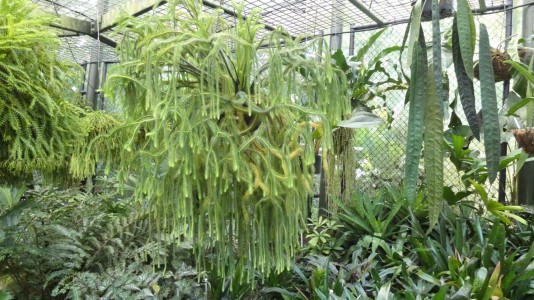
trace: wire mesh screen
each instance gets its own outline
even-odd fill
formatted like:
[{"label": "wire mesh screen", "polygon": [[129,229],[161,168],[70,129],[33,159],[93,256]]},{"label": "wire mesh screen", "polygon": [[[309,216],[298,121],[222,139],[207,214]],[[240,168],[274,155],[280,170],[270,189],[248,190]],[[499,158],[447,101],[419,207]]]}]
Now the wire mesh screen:
[{"label": "wire mesh screen", "polygon": [[[404,176],[404,162],[408,123],[408,107],[405,103],[406,90],[397,90],[386,93],[386,108],[375,110],[374,113],[378,115],[384,115],[383,109],[389,110],[394,118],[391,124],[384,124],[378,127],[369,129],[356,129],[355,147],[357,159],[356,182],[358,189],[370,192],[374,191],[385,183],[402,184]],[[503,49],[505,38],[505,13],[498,13],[486,15],[476,16],[477,26],[479,22],[486,24],[490,37],[490,43],[492,47]],[[371,58],[382,50],[395,45],[401,45],[407,24],[402,24],[390,27],[373,45],[369,50],[367,56]],[[465,188],[461,179],[461,175],[448,157],[444,157],[444,176],[445,184],[457,191]],[[358,32],[354,34],[354,51],[358,51],[371,37],[377,30]],[[449,93],[449,104],[454,100],[457,86],[453,65],[446,69],[450,84]],[[399,64],[399,52],[390,54],[382,59],[386,68],[394,66]],[[351,50],[350,33],[343,33],[342,38],[342,50],[347,56]],[[480,154],[480,158],[484,158],[484,144],[474,139],[469,147]],[[441,21],[441,30],[443,34],[452,27],[452,18],[448,18]],[[431,41],[432,32],[431,23],[427,22],[423,26],[427,42]],[[496,87],[498,103],[502,104],[503,85],[499,82]],[[497,180],[493,185],[487,187],[491,196],[497,198],[498,190]],[[477,102],[477,111],[481,108],[479,88],[479,82],[475,79],[475,86]],[[468,124],[459,104],[457,110],[463,124]],[[422,181],[424,175],[423,164],[420,163],[420,177]],[[445,116],[444,127],[446,131],[450,116]],[[444,60],[448,54],[452,60],[452,54],[443,52]],[[404,65],[405,70],[409,75],[409,69]],[[382,78],[371,78],[378,82]]]},{"label": "wire mesh screen", "polygon": [[[412,2],[408,0],[330,0],[326,1],[312,0],[244,0],[244,14],[249,15],[254,10],[260,10],[263,23],[271,28],[282,26],[293,35],[304,34],[316,35],[320,32],[343,32],[331,39],[332,48],[340,47],[347,56],[362,47],[377,30],[363,31],[370,26],[375,26],[378,21],[388,24],[403,23],[409,18]],[[374,112],[381,116],[392,115],[392,122],[370,129],[356,129],[355,150],[357,161],[356,178],[358,189],[373,191],[386,182],[398,185],[403,183],[405,147],[407,135],[408,112],[405,103],[406,90],[396,90],[385,93],[385,106]],[[96,22],[103,14],[133,3],[126,0],[31,0],[44,10],[58,15],[65,15],[88,21]],[[88,36],[63,37],[64,45],[59,57],[81,64],[85,62],[114,62],[118,59],[112,48]],[[501,12],[476,16],[476,20],[485,24],[488,28],[492,47],[503,49],[505,38],[505,13]],[[390,26],[367,52],[371,58],[387,47],[401,45],[407,24]],[[445,156],[445,184],[458,190],[463,188],[461,176],[449,159]],[[218,1],[203,1],[206,11],[212,12],[214,7],[220,7],[226,10],[220,14],[230,22],[235,20],[235,10],[227,0]],[[470,0],[471,7],[476,10],[485,10],[481,3],[487,8],[503,9],[505,0],[488,0],[484,1]],[[395,73],[401,64],[395,52],[381,58],[385,62],[383,67]],[[453,101],[456,88],[456,81],[453,68],[449,67],[447,71],[450,86],[449,102]],[[152,14],[162,15],[169,6],[163,1],[161,5],[139,18]],[[480,153],[481,158],[484,158],[483,144],[476,140],[471,143],[470,148]],[[441,29],[444,34],[452,26],[452,17],[441,20]],[[428,42],[431,38],[431,23],[427,22],[422,25]],[[112,28],[104,33],[116,41],[120,40],[120,35],[114,35]],[[497,184],[487,188],[492,196],[496,197],[498,190]],[[497,84],[497,97],[502,99],[502,84]],[[461,109],[457,109],[460,118],[466,123],[465,117]],[[376,76],[370,79],[378,83],[383,79]],[[477,94],[477,108],[480,109],[480,95]],[[479,83],[475,79],[475,90],[479,90]],[[351,39],[350,34],[354,29],[358,30]],[[421,165],[421,179],[425,176]],[[444,127],[449,123],[445,119]]]}]

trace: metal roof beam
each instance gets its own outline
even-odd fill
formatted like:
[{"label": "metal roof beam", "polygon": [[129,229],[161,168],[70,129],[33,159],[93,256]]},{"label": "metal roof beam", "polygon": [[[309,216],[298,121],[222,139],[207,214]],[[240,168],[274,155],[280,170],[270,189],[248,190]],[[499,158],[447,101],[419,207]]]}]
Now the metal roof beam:
[{"label": "metal roof beam", "polygon": [[377,16],[373,13],[363,4],[358,0],[349,0],[349,2],[355,6],[359,10],[366,15],[371,19],[377,23],[378,25],[382,25],[384,22]]},{"label": "metal roof beam", "polygon": [[[62,15],[57,15],[58,21],[57,21],[49,25],[52,27],[68,31],[88,35],[92,35],[95,29],[93,23],[89,21],[83,20],[68,16]],[[30,13],[30,17],[36,17],[45,15],[49,15],[51,14],[39,9],[35,9]]]},{"label": "metal roof beam", "polygon": [[479,0],[478,2],[479,2],[480,11],[483,12],[485,12],[487,9],[486,3],[485,2],[487,1],[483,0]]},{"label": "metal roof beam", "polygon": [[[169,2],[165,0],[130,0],[121,7],[116,8],[101,16],[99,23],[100,33],[110,29],[118,24],[119,18],[121,14],[126,13],[133,16],[139,16]],[[202,2],[204,6],[214,9],[221,9],[225,14],[235,18],[239,15],[233,10],[222,6],[207,0],[203,0]],[[270,31],[276,30],[276,28],[270,25],[263,23],[264,28]],[[245,19],[248,17],[244,16],[242,17]],[[290,36],[294,39],[296,37]]]},{"label": "metal roof beam", "polygon": [[[388,22],[384,22],[380,24],[374,24],[359,26],[351,26],[351,32],[357,32],[373,30],[382,28],[388,26],[392,25],[396,25],[408,23],[411,20],[409,19],[401,19],[393,21]],[[486,7],[484,10],[480,9],[472,9],[472,13],[475,15],[483,15],[502,10],[506,9],[506,5],[498,5],[496,6]],[[350,0],[348,1],[354,1]]]},{"label": "metal roof beam", "polygon": [[139,16],[156,8],[167,3],[167,1],[157,0],[130,0],[123,5],[108,12],[101,16],[98,22],[99,28],[101,32],[108,30],[112,28],[117,25],[121,15],[124,13],[128,14],[132,16]]},{"label": "metal roof beam", "polygon": [[[95,23],[91,21],[84,20],[73,17],[62,15],[57,15],[58,21],[57,21],[49,25],[51,27],[63,30],[63,34],[59,34],[60,37],[69,37],[79,35],[86,35],[99,40],[103,43],[114,48],[117,46],[117,43],[108,37],[101,34],[99,35],[96,30]],[[36,9],[30,13],[30,17],[34,17],[51,14],[40,9]]]}]

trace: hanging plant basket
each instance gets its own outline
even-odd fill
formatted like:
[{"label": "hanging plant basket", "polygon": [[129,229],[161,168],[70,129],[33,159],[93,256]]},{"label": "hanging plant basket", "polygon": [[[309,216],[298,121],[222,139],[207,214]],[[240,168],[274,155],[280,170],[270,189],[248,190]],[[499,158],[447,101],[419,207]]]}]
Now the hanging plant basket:
[{"label": "hanging plant basket", "polygon": [[534,128],[525,128],[523,129],[516,129],[512,131],[518,143],[523,149],[526,153],[530,154],[534,154]]},{"label": "hanging plant basket", "polygon": [[[510,55],[506,52],[501,51],[498,49],[492,48],[491,52],[493,65],[493,70],[495,78],[495,82],[499,82],[511,79],[511,66],[504,61],[511,59]],[[477,61],[474,66],[474,77],[479,79],[479,65]]]}]

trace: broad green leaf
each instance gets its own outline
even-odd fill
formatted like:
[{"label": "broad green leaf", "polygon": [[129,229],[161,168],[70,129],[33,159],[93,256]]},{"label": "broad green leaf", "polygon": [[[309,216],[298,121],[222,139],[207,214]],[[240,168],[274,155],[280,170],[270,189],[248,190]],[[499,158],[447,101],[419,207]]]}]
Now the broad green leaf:
[{"label": "broad green leaf", "polygon": [[[528,225],[528,221],[523,218],[520,216],[513,213],[512,213],[505,211],[501,211],[500,214],[505,218],[511,219],[510,218],[514,219],[518,222],[526,226]],[[514,224],[509,224],[512,225]],[[524,210],[523,208],[522,210]]]},{"label": "broad green leaf", "polygon": [[449,298],[451,300],[468,300],[470,299],[471,289],[471,285],[467,283],[465,283],[458,291]]},{"label": "broad green leaf", "polygon": [[485,24],[480,24],[479,62],[482,106],[483,122],[484,144],[486,156],[486,163],[488,171],[488,178],[492,184],[495,180],[499,171],[501,130],[498,113],[493,66],[488,34]]},{"label": "broad green leaf", "polygon": [[515,176],[517,176],[522,168],[529,158],[529,154],[523,151],[522,151],[517,163],[516,172]]},{"label": "broad green leaf", "polygon": [[480,139],[480,127],[478,122],[475,101],[473,82],[466,72],[463,61],[457,25],[457,16],[455,16],[453,22],[452,40],[453,52],[453,57],[455,72],[457,80],[459,94],[461,103],[469,125],[475,138]]},{"label": "broad green leaf", "polygon": [[14,299],[13,295],[8,291],[6,290],[0,290],[0,300],[9,300]]},{"label": "broad green leaf", "polygon": [[486,191],[484,187],[478,183],[470,179],[468,181],[472,184],[475,189],[480,196],[484,203],[488,202],[488,196]]},{"label": "broad green leaf", "polygon": [[408,92],[409,106],[408,133],[406,151],[405,170],[405,186],[407,197],[412,202],[416,197],[416,187],[419,170],[419,166],[423,141],[424,119],[424,113],[427,79],[427,61],[426,52],[423,47],[424,43],[419,40],[413,46],[414,49],[411,67],[411,80]]},{"label": "broad green leaf", "polygon": [[449,286],[447,285],[441,285],[441,286],[438,292],[434,295],[433,300],[442,300],[446,299],[447,293],[449,289]]},{"label": "broad green leaf", "polygon": [[526,78],[531,84],[534,84],[534,74],[528,70],[528,67],[527,67],[523,64],[511,60],[507,60],[506,63],[510,64],[513,68]]},{"label": "broad green leaf", "polygon": [[526,105],[534,101],[534,98],[530,97],[527,98],[523,99],[515,104],[511,107],[509,109],[506,114],[506,116],[514,115],[516,111],[522,108]]},{"label": "broad green leaf", "polygon": [[460,49],[461,49],[463,63],[467,74],[472,80],[474,76],[473,69],[473,60],[475,40],[476,39],[475,34],[474,22],[472,13],[469,4],[467,0],[458,0],[457,9],[457,13],[456,17],[457,21],[457,25]]},{"label": "broad green leaf", "polygon": [[[437,224],[439,214],[443,206],[443,120],[439,104],[435,83],[433,80],[428,80],[427,85],[425,109],[424,118],[425,122],[424,137],[424,158],[425,180],[427,192],[427,199],[429,206],[429,216],[431,225]],[[432,65],[428,71],[428,77],[431,78],[433,73]]]},{"label": "broad green leaf", "polygon": [[439,279],[431,275],[426,273],[421,270],[420,270],[416,272],[417,276],[424,280],[434,284],[438,286],[439,286],[442,284]]},{"label": "broad green leaf", "polygon": [[341,70],[345,71],[349,70],[350,67],[349,66],[347,63],[346,58],[343,53],[341,49],[339,49],[331,56],[332,58],[336,62],[336,66],[338,66]]},{"label": "broad green leaf", "polygon": [[476,271],[475,276],[473,283],[473,293],[477,293],[481,290],[484,283],[487,277],[488,272],[486,268],[485,267],[481,267]]},{"label": "broad green leaf", "polygon": [[385,28],[378,31],[372,35],[364,45],[363,47],[359,49],[356,55],[356,61],[361,61],[365,58],[364,57],[368,51],[374,44],[376,41],[388,28]]},{"label": "broad green leaf", "polygon": [[391,299],[390,291],[391,285],[391,284],[392,283],[388,282],[382,286],[378,292],[376,299],[377,300],[386,300]]}]

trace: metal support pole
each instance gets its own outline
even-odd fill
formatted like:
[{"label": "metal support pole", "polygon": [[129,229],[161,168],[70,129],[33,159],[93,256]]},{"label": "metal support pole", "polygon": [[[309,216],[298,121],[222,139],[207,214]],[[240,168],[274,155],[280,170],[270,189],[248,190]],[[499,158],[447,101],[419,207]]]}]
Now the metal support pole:
[{"label": "metal support pole", "polygon": [[[318,215],[327,215],[328,203],[326,192],[326,177],[324,172],[324,168],[322,168],[322,157],[318,155],[317,157],[316,155],[316,161],[320,159],[321,165],[321,167],[319,171],[320,180],[319,187],[319,192],[318,211]],[[319,36],[324,36],[324,32],[325,31],[321,30],[319,32]]]},{"label": "metal support pole", "polygon": [[87,84],[86,93],[86,98],[89,105],[95,110],[98,108],[98,91],[100,82],[99,77],[100,79],[99,72],[99,63],[95,62],[93,63],[89,63],[88,66]]},{"label": "metal support pole", "polygon": [[339,15],[338,11],[342,5],[341,0],[332,0],[332,9],[331,13],[332,19],[331,27],[330,44],[330,49],[333,53],[342,47],[342,38],[343,26],[343,22]]},{"label": "metal support pole", "polygon": [[[527,206],[534,206],[534,161],[529,161],[524,164],[522,168],[519,172],[517,180],[517,190],[518,200],[519,204]],[[523,10],[522,35],[524,38],[529,37],[533,33],[534,29],[534,6],[526,6]],[[528,40],[525,42],[525,46],[531,47],[533,46],[531,41]],[[526,0],[524,4],[534,3],[534,0]],[[527,118],[531,118],[534,116],[527,116]]]},{"label": "metal support pole", "polygon": [[[349,37],[349,55],[354,55],[355,47],[355,32],[351,30]],[[353,23],[350,27],[352,28],[356,25],[354,24]]]}]

